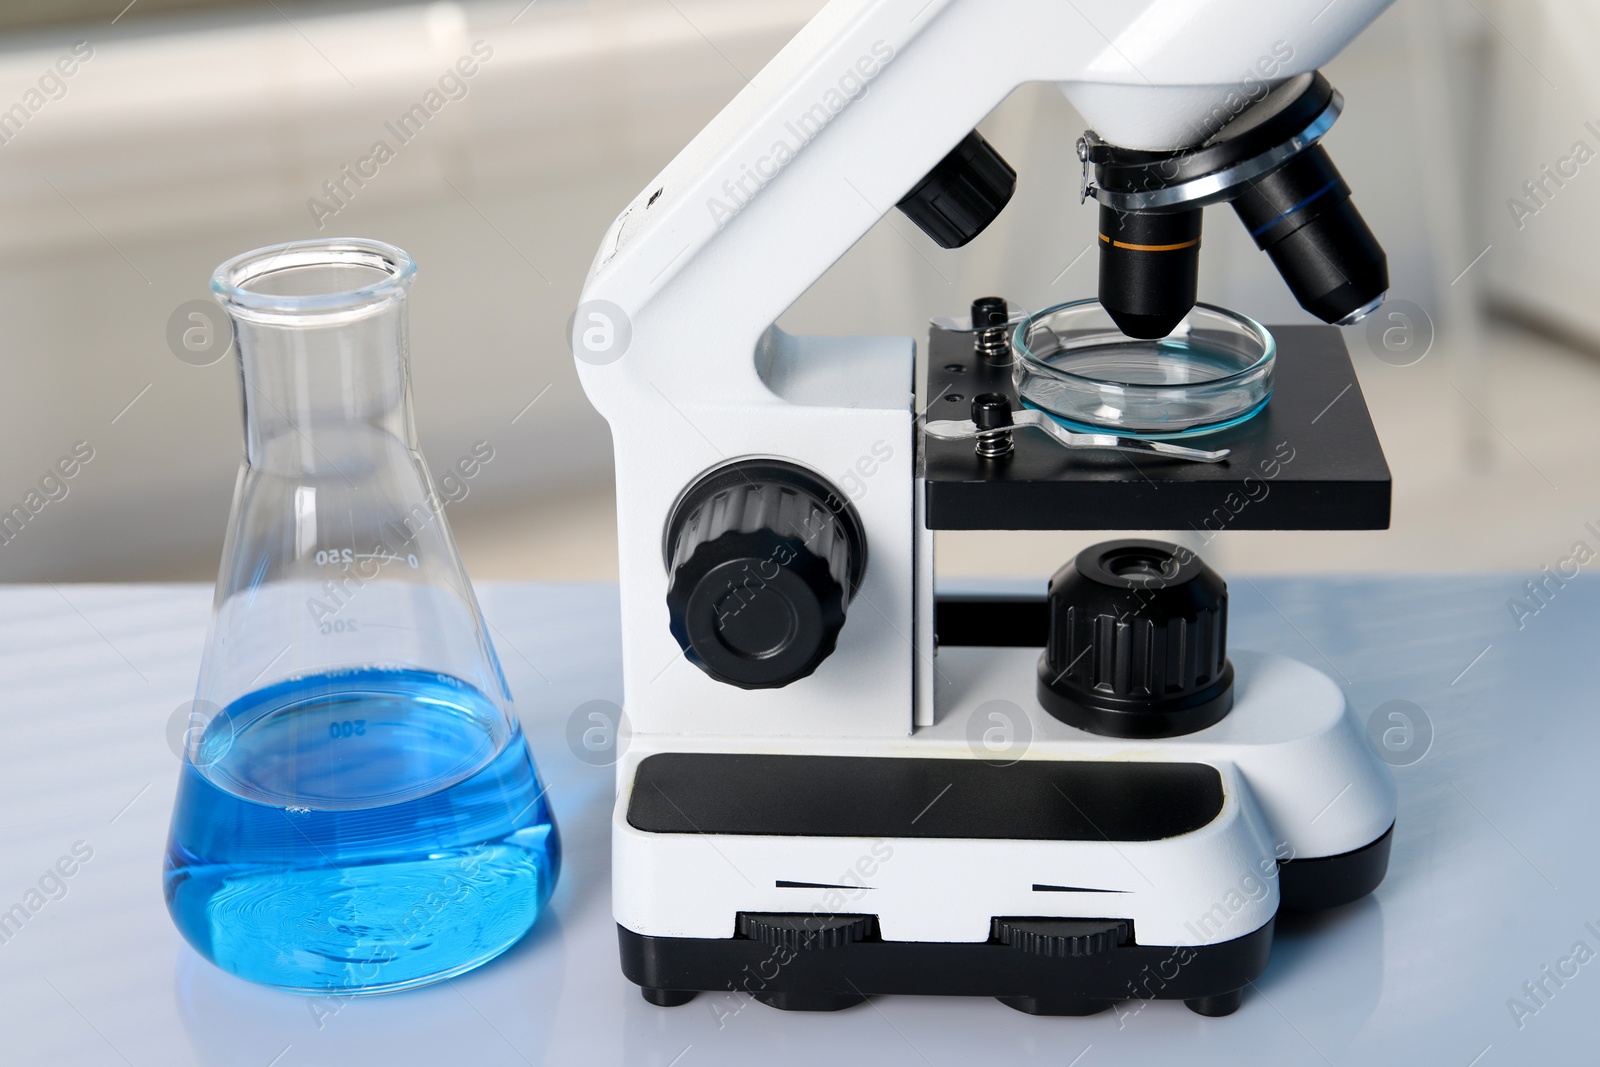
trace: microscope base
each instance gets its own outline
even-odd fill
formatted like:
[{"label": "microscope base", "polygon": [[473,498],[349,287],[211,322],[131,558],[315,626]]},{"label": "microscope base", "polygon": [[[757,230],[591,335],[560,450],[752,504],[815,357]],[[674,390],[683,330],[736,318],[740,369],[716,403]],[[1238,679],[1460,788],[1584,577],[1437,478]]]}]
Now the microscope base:
[{"label": "microscope base", "polygon": [[[994,997],[1025,1013],[1075,1016],[1154,999],[1181,1000],[1201,1015],[1228,1014],[1267,965],[1278,914],[1337,907],[1372,892],[1386,872],[1396,808],[1392,778],[1373,752],[1338,686],[1317,670],[1285,657],[1234,649],[1236,704],[1222,724],[1176,739],[1111,739],[1073,729],[1042,711],[1032,690],[1037,648],[949,643],[939,649],[944,702],[937,720],[904,739],[701,739],[710,750],[684,750],[681,738],[637,735],[619,767],[620,788],[613,814],[613,902],[624,973],[652,1004],[672,1007],[703,991],[719,994],[731,1012],[751,998],[784,1010],[839,1010],[878,994]],[[1025,758],[988,759],[984,732],[1004,722]]]},{"label": "microscope base", "polygon": [[[1193,1012],[1210,1017],[1229,1016],[1241,1006],[1243,989],[1266,969],[1275,921],[1228,942],[1190,947],[1121,945],[1104,952],[1075,958],[1028,955],[1000,942],[962,943],[867,941],[821,949],[776,947],[751,938],[699,938],[648,936],[617,926],[623,971],[649,1003],[666,1008],[686,1004],[700,992],[745,992],[758,1002],[786,1011],[832,1011],[854,1006],[875,994],[990,996],[1017,1010],[1033,1015],[1078,1016],[1095,1014],[1123,1002],[1182,999]],[[1322,910],[1352,902],[1372,892],[1386,875],[1393,826],[1374,842],[1339,856],[1286,861],[1280,866],[1281,913]]]},{"label": "microscope base", "polygon": [[1193,947],[1124,945],[1087,956],[1050,957],[1026,953],[1000,942],[948,943],[866,941],[838,947],[787,949],[747,938],[682,938],[645,936],[618,926],[623,969],[650,1003],[667,1007],[688,1002],[697,991],[749,994],[754,1000],[782,1010],[833,1011],[857,1005],[872,995],[928,995],[992,997],[1017,1010],[1034,1015],[1087,1016],[1126,1001],[1181,1000],[1200,1015],[1230,1015],[1241,1003],[1243,988],[1263,972],[1271,955],[1272,922],[1233,941]]}]

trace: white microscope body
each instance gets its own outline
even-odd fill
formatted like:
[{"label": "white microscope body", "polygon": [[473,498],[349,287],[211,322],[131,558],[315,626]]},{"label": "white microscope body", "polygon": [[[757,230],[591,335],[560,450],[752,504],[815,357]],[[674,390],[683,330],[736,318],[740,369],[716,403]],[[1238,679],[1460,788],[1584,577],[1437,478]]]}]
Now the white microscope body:
[{"label": "white microscope body", "polygon": [[[1128,996],[1175,996],[1210,1014],[1225,1014],[1265,962],[1284,866],[1386,847],[1397,804],[1387,769],[1370,753],[1337,685],[1311,667],[1279,657],[1235,651],[1235,706],[1217,725],[1178,737],[1127,740],[1078,730],[1044,711],[1034,691],[1037,648],[934,646],[933,535],[926,522],[912,337],[790,337],[774,321],[1019,84],[1055,81],[1106,143],[1160,152],[1193,146],[1272,82],[1322,66],[1387,6],[1388,0],[1079,0],[833,0],[622,213],[604,237],[572,328],[584,390],[612,427],[616,461],[625,703],[632,741],[620,761],[613,831],[614,906],[629,975],[655,1004],[679,1003],[697,990],[741,989],[779,1007],[835,1008],[876,992],[965,992],[998,996],[1023,1010],[1074,1015]],[[688,654],[668,599],[692,488],[742,463],[796,468],[853,514],[860,543],[829,550],[849,602],[830,654],[785,684],[729,684]],[[1211,768],[1164,784],[1202,808],[1186,824],[1123,832],[1004,831],[1009,785],[969,803],[960,791],[994,789],[986,770],[939,789],[944,766],[1095,765],[1136,776],[1152,768]],[[1029,743],[1003,762],[970,740],[988,730],[995,700],[1016,710]],[[1109,959],[1121,950],[1136,965],[1091,987],[1026,968]],[[1121,794],[1089,769],[1075,815],[1097,825]],[[926,796],[901,779],[857,772],[929,759]],[[861,792],[831,814],[812,769]],[[1104,944],[1103,930],[1026,926],[1049,919],[1122,923]],[[1213,972],[1177,953],[1225,945]],[[757,590],[788,564],[781,553],[753,579]],[[967,988],[939,970],[998,975]],[[783,790],[794,810],[739,790]],[[854,811],[870,801],[895,809],[876,821]],[[735,596],[712,609],[724,621],[741,603]],[[784,927],[783,916],[812,916],[812,925]],[[892,956],[897,947],[927,948],[924,957]]]}]

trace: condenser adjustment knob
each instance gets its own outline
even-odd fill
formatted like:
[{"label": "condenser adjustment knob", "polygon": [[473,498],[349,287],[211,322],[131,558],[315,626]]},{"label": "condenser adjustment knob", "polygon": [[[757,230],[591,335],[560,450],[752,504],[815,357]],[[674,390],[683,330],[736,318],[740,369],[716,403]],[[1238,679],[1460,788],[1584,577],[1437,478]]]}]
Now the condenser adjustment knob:
[{"label": "condenser adjustment knob", "polygon": [[1126,738],[1172,737],[1203,729],[1221,720],[1232,707],[1234,671],[1226,656],[1227,591],[1224,581],[1192,552],[1175,545],[1148,540],[1117,540],[1088,547],[1051,578],[1048,597],[1049,629],[1046,649],[1039,661],[1037,693],[1044,708],[1063,722],[1098,734]]},{"label": "condenser adjustment knob", "polygon": [[811,674],[834,650],[850,601],[866,572],[865,534],[854,508],[821,477],[799,466],[772,460],[739,461],[702,478],[682,496],[668,521],[666,543],[670,629],[688,659],[718,681],[748,689],[781,687]]}]

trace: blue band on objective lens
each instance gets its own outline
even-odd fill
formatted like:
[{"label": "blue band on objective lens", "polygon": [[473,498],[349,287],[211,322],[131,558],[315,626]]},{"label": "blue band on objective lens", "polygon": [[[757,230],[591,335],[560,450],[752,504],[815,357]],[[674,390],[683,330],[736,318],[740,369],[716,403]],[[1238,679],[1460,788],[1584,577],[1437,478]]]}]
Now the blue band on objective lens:
[{"label": "blue band on objective lens", "polygon": [[1314,201],[1339,185],[1340,179],[1336,178],[1314,192],[1292,207],[1251,232],[1252,238],[1256,237],[1306,207]]}]

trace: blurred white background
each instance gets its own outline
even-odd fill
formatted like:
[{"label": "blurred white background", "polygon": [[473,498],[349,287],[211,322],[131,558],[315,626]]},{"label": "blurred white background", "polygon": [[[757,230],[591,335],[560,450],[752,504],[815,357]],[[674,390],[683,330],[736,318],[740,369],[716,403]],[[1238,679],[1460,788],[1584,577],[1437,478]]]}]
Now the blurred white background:
[{"label": "blurred white background", "polygon": [[[566,324],[598,241],[613,216],[821,5],[821,0],[501,0],[358,6],[105,0],[18,3],[0,19],[0,337],[0,511],[23,499],[56,460],[87,440],[95,458],[0,551],[0,581],[214,578],[240,452],[240,404],[232,359],[199,368],[177,359],[167,343],[168,317],[184,302],[204,298],[212,267],[246,248],[320,234],[373,236],[405,247],[421,264],[411,306],[416,417],[423,449],[438,471],[486,439],[496,455],[449,515],[474,578],[614,578],[616,567],[608,433],[582,396],[565,342]],[[1580,141],[1600,153],[1600,14],[1575,1],[1401,0],[1326,71],[1347,102],[1327,145],[1390,257],[1395,307],[1417,306],[1411,327],[1439,335],[1421,362],[1397,367],[1365,325],[1345,331],[1395,476],[1394,529],[1379,533],[1224,533],[1207,554],[1224,571],[1513,569],[1532,571],[1565,555],[1600,511],[1600,473],[1587,432],[1600,408],[1600,317],[1593,240],[1600,231],[1600,161],[1564,164]],[[943,253],[897,214],[883,221],[782,319],[793,332],[923,334],[930,315],[961,313],[972,297],[995,290],[1028,308],[1093,294],[1095,211],[1079,204],[1074,142],[1084,125],[1053,86],[1022,89],[989,116],[983,131],[1020,172],[1019,194],[995,226],[965,250]],[[1225,207],[1208,212],[1200,296],[1271,323],[1309,321]],[[476,42],[493,51],[465,87],[320,229],[307,203],[352,164]],[[1045,575],[1091,537],[1074,534],[941,534],[940,573]],[[76,46],[81,61],[22,123],[3,119]],[[1572,175],[1547,182],[1543,165]],[[1535,203],[1523,183],[1545,182]]]}]

